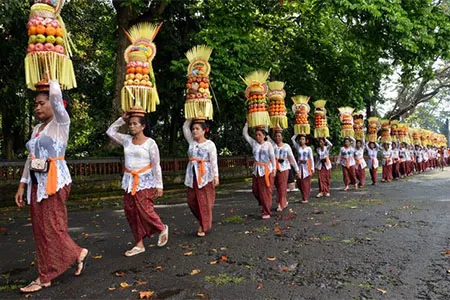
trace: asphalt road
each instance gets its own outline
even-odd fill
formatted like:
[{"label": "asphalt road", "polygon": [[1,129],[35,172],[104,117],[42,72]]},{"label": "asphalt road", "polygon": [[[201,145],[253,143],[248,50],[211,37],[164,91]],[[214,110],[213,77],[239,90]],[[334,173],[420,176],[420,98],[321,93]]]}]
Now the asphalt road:
[{"label": "asphalt road", "polygon": [[[72,208],[69,213],[70,232],[75,241],[84,247],[88,247],[93,255],[87,270],[80,278],[72,277],[72,268],[54,281],[53,286],[28,296],[18,292],[17,288],[35,279],[34,244],[27,210],[8,209],[0,210],[0,298],[63,299],[139,299],[141,292],[152,292],[141,296],[153,294],[151,299],[450,299],[450,257],[445,252],[450,246],[450,171],[435,171],[398,181],[347,192],[342,191],[341,181],[333,183],[332,198],[314,199],[306,205],[294,202],[301,197],[294,192],[289,193],[289,207],[284,213],[277,213],[269,220],[261,220],[258,206],[250,191],[250,182],[230,185],[220,190],[214,211],[214,229],[204,238],[197,238],[195,220],[185,204],[158,206],[157,210],[164,222],[170,225],[169,245],[160,249],[156,247],[156,237],[146,241],[147,252],[131,258],[123,256],[124,251],[132,247],[133,238],[122,210],[118,207],[108,207],[98,210],[83,210]],[[316,194],[317,187],[314,183],[312,196]],[[175,202],[185,202],[181,196]]]}]

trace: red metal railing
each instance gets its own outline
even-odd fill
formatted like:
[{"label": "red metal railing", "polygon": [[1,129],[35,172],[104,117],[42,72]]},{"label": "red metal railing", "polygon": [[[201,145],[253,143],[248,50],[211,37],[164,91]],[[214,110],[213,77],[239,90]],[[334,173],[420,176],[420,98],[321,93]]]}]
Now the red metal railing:
[{"label": "red metal railing", "polygon": [[[110,175],[115,174],[121,174],[123,170],[123,157],[113,157],[111,158],[87,159],[68,160],[68,166],[72,176]],[[15,180],[20,180],[23,171],[24,161],[12,161],[10,162],[0,162],[0,181]],[[175,158],[173,159],[161,159],[161,167],[163,171],[168,173],[170,172],[185,171],[188,162],[187,158]],[[228,168],[248,166],[253,161],[243,155],[238,157],[219,157],[218,162],[220,168]]]},{"label": "red metal railing", "polygon": [[[123,157],[111,157],[109,158],[87,159],[68,160],[68,166],[72,176],[110,175],[115,174],[121,174],[123,170]],[[24,161],[12,161],[10,162],[0,162],[0,182],[10,180],[20,180],[23,171]],[[253,157],[241,156],[236,156],[234,157],[219,157],[218,160],[219,169],[242,167],[250,168],[253,163]],[[188,161],[187,158],[174,158],[172,159],[161,159],[161,165],[163,172],[167,173],[183,171],[186,169]],[[331,157],[332,162],[335,162],[335,157]]]}]

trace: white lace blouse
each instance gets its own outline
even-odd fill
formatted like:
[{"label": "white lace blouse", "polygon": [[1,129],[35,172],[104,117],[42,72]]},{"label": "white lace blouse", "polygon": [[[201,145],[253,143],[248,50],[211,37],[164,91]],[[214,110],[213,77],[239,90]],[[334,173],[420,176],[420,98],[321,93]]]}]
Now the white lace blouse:
[{"label": "white lace blouse", "polygon": [[[243,129],[243,135],[245,139],[250,145],[252,148],[253,154],[255,161],[260,162],[258,163],[268,164],[269,173],[270,171],[271,173],[276,165],[275,156],[273,147],[271,143],[266,141],[262,144],[260,144],[255,140],[249,136],[248,131],[248,124],[246,123]],[[261,165],[257,165],[256,162],[253,166],[253,175],[260,177],[265,176],[265,167]]]},{"label": "white lace blouse", "polygon": [[[281,172],[292,169],[291,168],[291,164],[297,174],[299,171],[299,169],[295,160],[295,158],[293,154],[292,149],[289,144],[283,143],[280,148],[268,135],[268,141],[271,142],[274,150],[275,158],[275,163],[279,171]],[[277,165],[277,161],[278,159],[278,163]]]},{"label": "white lace blouse", "polygon": [[[49,99],[54,116],[53,118],[39,134],[38,132],[42,124],[38,124],[34,129],[31,138],[26,145],[29,155],[25,164],[22,176],[20,182],[27,184],[27,198],[29,204],[31,200],[31,179],[29,166],[31,157],[44,159],[62,157],[65,155],[66,148],[69,135],[70,119],[68,114],[64,107],[61,90],[57,81],[50,81]],[[57,172],[57,191],[72,182],[69,170],[65,160],[56,160]],[[38,183],[37,192],[37,202],[47,198],[46,189],[48,173],[42,173],[34,172]]]},{"label": "white lace blouse", "polygon": [[292,142],[297,152],[298,156],[298,166],[301,171],[300,174],[301,178],[303,179],[308,177],[311,176],[314,171],[314,159],[312,149],[308,146],[304,147],[304,148],[299,145],[296,141],[297,135],[294,135],[291,139]]},{"label": "white lace blouse", "polygon": [[[119,128],[127,123],[123,118],[119,118],[109,127],[106,133],[115,142],[123,146],[125,159],[125,169],[132,171],[137,171],[151,164],[151,168],[139,174],[139,183],[136,189],[136,192],[141,190],[153,188],[163,189],[162,173],[160,163],[159,149],[156,143],[153,139],[149,138],[141,145],[136,145],[132,143],[132,135],[124,134],[118,132]],[[133,185],[133,174],[126,172],[124,172],[122,180],[122,189],[129,193],[132,191]]]},{"label": "white lace blouse", "polygon": [[193,138],[190,128],[191,120],[186,120],[183,126],[183,133],[185,138],[189,144],[188,152],[189,162],[187,166],[185,180],[184,184],[188,187],[193,188],[194,176],[199,176],[201,160],[203,161],[205,174],[203,174],[201,184],[198,179],[197,182],[198,188],[202,188],[214,180],[214,177],[219,177],[217,151],[214,142],[208,140],[202,143],[197,143]]}]

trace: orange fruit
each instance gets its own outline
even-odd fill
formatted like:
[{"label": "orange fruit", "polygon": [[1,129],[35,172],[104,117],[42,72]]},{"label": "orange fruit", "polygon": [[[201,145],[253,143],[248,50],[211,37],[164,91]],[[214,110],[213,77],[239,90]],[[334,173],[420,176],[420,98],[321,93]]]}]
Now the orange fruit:
[{"label": "orange fruit", "polygon": [[60,28],[56,28],[55,31],[56,36],[63,37],[64,33],[63,29],[59,27]]},{"label": "orange fruit", "polygon": [[37,30],[36,26],[30,26],[28,30],[28,34],[29,36],[32,35],[36,35]]},{"label": "orange fruit", "polygon": [[139,66],[135,68],[135,73],[140,74],[142,74],[142,70],[143,68]]},{"label": "orange fruit", "polygon": [[46,28],[46,35],[49,36],[54,36],[56,33],[56,29],[54,27],[50,26],[49,26],[47,27]]},{"label": "orange fruit", "polygon": [[136,73],[135,67],[130,67],[128,68],[127,69],[127,73],[134,73],[132,74]]},{"label": "orange fruit", "polygon": [[142,74],[149,74],[149,68],[142,68]]},{"label": "orange fruit", "polygon": [[36,33],[39,34],[45,34],[46,30],[46,27],[42,25],[37,25],[36,28]]}]

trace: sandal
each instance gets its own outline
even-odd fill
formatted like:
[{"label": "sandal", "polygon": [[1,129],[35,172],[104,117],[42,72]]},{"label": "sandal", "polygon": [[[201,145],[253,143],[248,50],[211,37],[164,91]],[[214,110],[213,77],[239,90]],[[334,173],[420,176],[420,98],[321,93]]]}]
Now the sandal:
[{"label": "sandal", "polygon": [[[25,293],[30,293],[37,292],[43,289],[51,286],[51,283],[46,284],[42,283],[39,283],[35,281],[30,282],[27,286],[20,288],[20,292]],[[26,290],[32,287],[35,286],[38,288],[34,290]]]},{"label": "sandal", "polygon": [[270,219],[271,216],[269,215],[264,215],[263,214],[262,219]]},{"label": "sandal", "polygon": [[131,249],[126,251],[124,255],[128,257],[134,256],[138,254],[142,253],[146,251],[145,248],[141,248],[136,246]]},{"label": "sandal", "polygon": [[304,200],[300,202],[303,204],[306,204],[310,202],[308,200]]},{"label": "sandal", "polygon": [[[87,261],[90,255],[89,249],[88,251],[86,248],[87,252],[85,256],[81,261],[77,262],[77,266],[82,265],[82,267],[78,274],[76,273],[73,275],[79,277],[85,270],[87,265]],[[78,272],[78,269],[77,270]]]},{"label": "sandal", "polygon": [[206,235],[204,231],[198,231],[197,234],[198,237],[205,237],[205,235]]},{"label": "sandal", "polygon": [[[168,225],[164,225],[165,227],[165,229],[159,234],[157,246],[160,247],[162,247],[166,245],[168,241]],[[165,237],[165,241],[163,243],[163,237]]]}]

